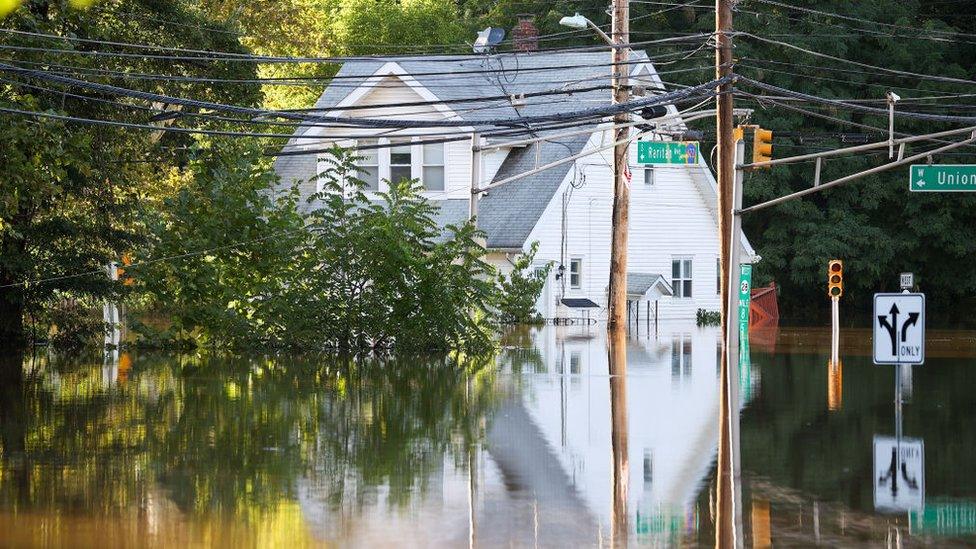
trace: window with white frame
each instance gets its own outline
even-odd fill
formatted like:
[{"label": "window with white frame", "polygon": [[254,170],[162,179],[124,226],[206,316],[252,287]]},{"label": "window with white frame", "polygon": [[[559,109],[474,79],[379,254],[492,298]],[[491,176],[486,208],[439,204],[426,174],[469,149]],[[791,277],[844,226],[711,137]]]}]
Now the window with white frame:
[{"label": "window with white frame", "polygon": [[570,260],[570,288],[577,289],[581,288],[582,282],[582,258],[574,258]]},{"label": "window with white frame", "polygon": [[390,174],[389,181],[393,186],[399,183],[404,179],[412,179],[412,165],[413,155],[412,146],[409,141],[401,141],[392,140],[390,150]]},{"label": "window with white frame", "polygon": [[422,144],[422,169],[421,180],[425,190],[432,191],[443,191],[445,187],[445,166],[444,143]]},{"label": "window with white frame", "polygon": [[644,185],[649,186],[654,185],[654,172],[653,168],[648,167],[643,170]]},{"label": "window with white frame", "polygon": [[672,262],[672,287],[674,297],[683,298],[688,298],[692,297],[692,258],[674,258]]},{"label": "window with white frame", "polygon": [[[355,155],[360,158],[356,161],[356,177],[364,183],[365,190],[374,191],[379,190],[379,149],[375,148],[358,148]],[[378,144],[378,140],[374,139],[362,140],[357,142],[357,147],[370,147]]]}]

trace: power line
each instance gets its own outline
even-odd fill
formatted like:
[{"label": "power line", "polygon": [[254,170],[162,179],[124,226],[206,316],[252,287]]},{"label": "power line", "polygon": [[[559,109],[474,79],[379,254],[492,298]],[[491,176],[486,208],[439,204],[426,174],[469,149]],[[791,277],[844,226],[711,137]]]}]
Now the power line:
[{"label": "power line", "polygon": [[96,83],[0,63],[0,71],[24,75],[32,78],[121,95],[133,98],[199,108],[218,110],[254,116],[274,116],[312,122],[332,122],[338,125],[380,128],[408,127],[489,126],[518,126],[528,123],[556,121],[608,115],[637,109],[648,106],[667,103],[690,96],[707,93],[719,80],[696,86],[622,104],[582,109],[575,112],[478,121],[448,120],[387,120],[368,118],[356,118],[316,115],[312,116],[298,113],[265,110],[200,100],[180,98],[156,93],[133,90],[106,84]]},{"label": "power line", "polygon": [[822,53],[785,42],[766,38],[745,32],[734,32],[734,36],[743,36],[767,43],[781,46],[815,56],[888,73],[904,76],[942,82],[971,85],[976,84],[974,80],[926,74],[887,68],[860,62]]},{"label": "power line", "polygon": [[[869,113],[887,117],[890,112],[886,109],[873,107],[820,97],[771,85],[743,76],[739,76],[738,81],[746,83],[763,90],[813,102],[854,111]],[[895,116],[928,121],[954,123],[976,123],[976,116],[956,116],[914,112],[895,109]]]},{"label": "power line", "polygon": [[966,33],[954,31],[944,31],[936,29],[922,29],[915,27],[886,23],[867,19],[849,16],[831,12],[804,7],[796,5],[788,4],[774,0],[755,0],[758,2],[797,11],[814,14],[855,22],[864,23],[870,25],[909,31],[916,34],[921,30],[928,32],[953,36],[962,36],[972,38],[976,38],[976,34]]}]

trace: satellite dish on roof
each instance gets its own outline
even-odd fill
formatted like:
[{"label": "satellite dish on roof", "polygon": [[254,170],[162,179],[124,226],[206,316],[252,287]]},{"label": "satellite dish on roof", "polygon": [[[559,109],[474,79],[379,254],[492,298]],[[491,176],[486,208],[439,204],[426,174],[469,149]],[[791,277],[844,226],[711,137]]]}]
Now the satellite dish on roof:
[{"label": "satellite dish on roof", "polygon": [[486,53],[490,50],[498,45],[504,40],[505,34],[505,30],[501,28],[487,27],[487,28],[477,33],[478,37],[474,43],[473,50],[476,53]]}]

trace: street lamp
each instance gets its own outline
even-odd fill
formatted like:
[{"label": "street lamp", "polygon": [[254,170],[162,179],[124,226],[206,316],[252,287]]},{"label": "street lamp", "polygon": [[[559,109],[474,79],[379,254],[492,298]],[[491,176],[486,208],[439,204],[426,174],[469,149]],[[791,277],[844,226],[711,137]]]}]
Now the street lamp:
[{"label": "street lamp", "polygon": [[[627,251],[629,212],[629,124],[630,115],[626,112],[619,112],[613,115],[613,141],[619,143],[614,147],[613,176],[613,201],[611,223],[610,271],[608,291],[608,332],[612,342],[619,342],[626,330],[627,270]],[[628,84],[629,30],[629,11],[628,0],[613,0],[611,9],[612,23],[612,38],[587,18],[578,13],[560,20],[560,25],[576,29],[592,28],[611,48],[612,73],[611,84],[611,101],[613,105],[626,104],[631,98]],[[611,375],[625,373],[625,365],[618,369],[611,363]]]},{"label": "street lamp", "polygon": [[577,12],[575,15],[563,17],[559,22],[559,25],[575,29],[584,29],[589,26],[605,41],[610,45],[614,47],[614,43],[608,35],[600,29],[597,25],[587,18]]}]

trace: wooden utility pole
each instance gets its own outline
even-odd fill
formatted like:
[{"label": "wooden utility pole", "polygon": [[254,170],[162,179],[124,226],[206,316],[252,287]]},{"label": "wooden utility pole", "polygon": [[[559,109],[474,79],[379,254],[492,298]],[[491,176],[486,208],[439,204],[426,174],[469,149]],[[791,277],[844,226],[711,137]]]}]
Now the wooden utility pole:
[{"label": "wooden utility pole", "polygon": [[[629,161],[629,142],[624,141],[614,147],[614,196],[612,214],[610,276],[609,282],[608,329],[611,340],[618,334],[626,332],[627,245],[628,241],[629,206],[629,182],[627,178]],[[628,83],[629,33],[629,0],[612,0],[612,13],[612,104],[619,104],[627,102],[630,96]],[[629,126],[624,126],[630,119],[628,112],[614,115],[614,141],[619,142],[627,138],[630,131]],[[611,374],[624,374],[625,372],[610,371]]]},{"label": "wooden utility pole", "polygon": [[[721,318],[723,345],[721,356],[720,389],[720,416],[716,491],[717,495],[715,539],[715,547],[723,549],[741,546],[741,536],[737,535],[736,480],[735,448],[738,429],[735,378],[732,366],[730,327],[732,310],[729,305],[731,270],[731,260],[733,190],[735,182],[735,143],[733,135],[733,112],[732,83],[726,83],[718,87],[716,101],[717,140],[718,226],[720,237],[719,251],[721,270]],[[715,38],[716,42],[716,78],[720,79],[732,74],[732,46],[731,41],[733,0],[716,0]]]}]

